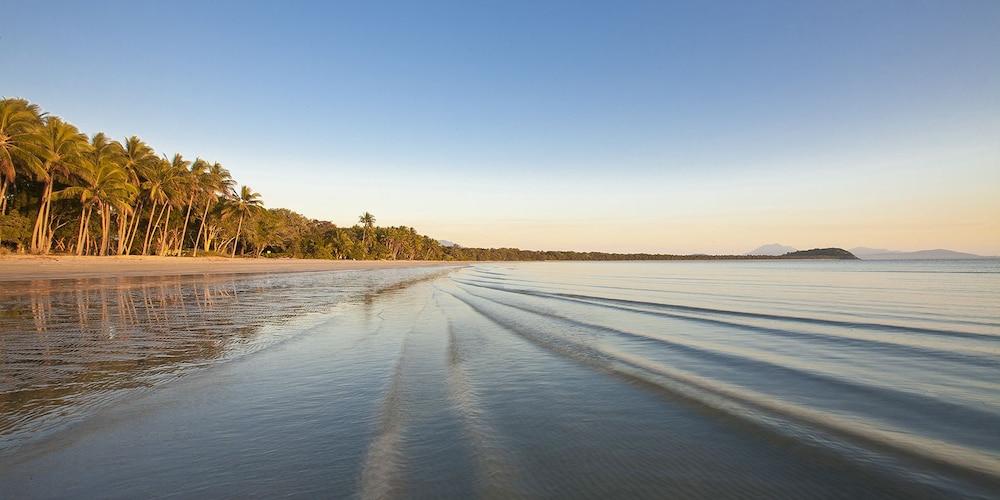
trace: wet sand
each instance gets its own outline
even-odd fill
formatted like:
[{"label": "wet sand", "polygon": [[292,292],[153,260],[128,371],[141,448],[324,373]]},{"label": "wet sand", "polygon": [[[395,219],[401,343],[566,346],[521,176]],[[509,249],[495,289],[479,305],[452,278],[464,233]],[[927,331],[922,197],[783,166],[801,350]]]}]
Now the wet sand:
[{"label": "wet sand", "polygon": [[136,276],[271,273],[376,269],[454,265],[455,263],[436,261],[375,261],[300,259],[292,259],[201,257],[121,256],[27,256],[17,255],[0,257],[0,281],[17,281],[43,279],[126,277]]}]

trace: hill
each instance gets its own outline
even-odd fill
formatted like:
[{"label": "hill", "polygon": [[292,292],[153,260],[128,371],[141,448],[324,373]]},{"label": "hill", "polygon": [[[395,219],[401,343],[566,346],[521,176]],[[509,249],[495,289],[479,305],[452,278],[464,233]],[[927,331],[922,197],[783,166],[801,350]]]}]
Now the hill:
[{"label": "hill", "polygon": [[839,248],[824,248],[822,249],[812,249],[787,253],[779,257],[783,259],[825,259],[848,260],[856,260],[859,258],[847,250]]},{"label": "hill", "polygon": [[988,258],[983,256],[962,252],[945,249],[936,249],[907,252],[859,247],[850,251],[865,260],[958,260]]},{"label": "hill", "polygon": [[797,252],[796,248],[775,243],[763,245],[746,253],[745,255],[752,256],[781,256],[793,252]]}]

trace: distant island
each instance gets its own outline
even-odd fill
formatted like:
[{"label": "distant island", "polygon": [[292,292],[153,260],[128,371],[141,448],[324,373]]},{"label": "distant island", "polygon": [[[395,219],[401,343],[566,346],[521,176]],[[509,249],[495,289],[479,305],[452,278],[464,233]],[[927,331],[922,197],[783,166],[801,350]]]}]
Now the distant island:
[{"label": "distant island", "polygon": [[[997,257],[985,256],[945,249],[935,249],[915,251],[900,251],[881,248],[855,247],[847,251],[856,258],[863,260],[955,260],[988,259]],[[797,252],[796,248],[776,243],[761,246],[746,253],[747,256],[784,256],[788,254]]]},{"label": "distant island", "polygon": [[851,249],[851,252],[864,260],[963,260],[991,258],[985,256],[945,249],[937,249],[914,251],[896,251],[884,249],[861,247]]},{"label": "distant island", "polygon": [[787,259],[827,259],[850,260],[858,260],[858,257],[849,251],[839,248],[823,248],[821,249],[814,249],[790,252],[777,257]]}]

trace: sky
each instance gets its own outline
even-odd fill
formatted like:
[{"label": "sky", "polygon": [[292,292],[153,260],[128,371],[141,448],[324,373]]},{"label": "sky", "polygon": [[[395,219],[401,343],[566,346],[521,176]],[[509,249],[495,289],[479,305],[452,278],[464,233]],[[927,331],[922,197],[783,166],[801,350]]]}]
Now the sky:
[{"label": "sky", "polygon": [[222,162],[239,182],[261,192],[268,206],[289,208],[311,217],[351,226],[363,210],[374,213],[380,225],[402,225],[467,246],[687,253],[741,253],[768,242],[804,248],[864,246],[905,250],[944,248],[1000,256],[1000,2],[991,0],[907,1],[501,2],[497,1],[413,2],[44,2],[0,0],[6,21],[0,25],[0,96],[23,96],[91,133],[102,131],[116,138],[137,134],[159,151]]}]

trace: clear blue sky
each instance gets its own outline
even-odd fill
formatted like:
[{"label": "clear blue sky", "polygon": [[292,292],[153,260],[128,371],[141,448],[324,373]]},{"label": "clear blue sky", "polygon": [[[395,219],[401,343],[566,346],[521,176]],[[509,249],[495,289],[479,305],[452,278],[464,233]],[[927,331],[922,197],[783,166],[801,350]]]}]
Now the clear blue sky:
[{"label": "clear blue sky", "polygon": [[0,38],[0,95],[25,97],[91,132],[104,131],[118,138],[137,133],[160,151],[223,162],[239,180],[262,192],[267,203],[349,226],[363,209],[375,213],[380,223],[413,225],[423,232],[469,245],[652,251],[741,251],[773,240],[798,247],[827,246],[946,247],[1000,255],[1000,1],[725,2],[441,2],[38,2],[5,0]]}]

